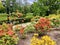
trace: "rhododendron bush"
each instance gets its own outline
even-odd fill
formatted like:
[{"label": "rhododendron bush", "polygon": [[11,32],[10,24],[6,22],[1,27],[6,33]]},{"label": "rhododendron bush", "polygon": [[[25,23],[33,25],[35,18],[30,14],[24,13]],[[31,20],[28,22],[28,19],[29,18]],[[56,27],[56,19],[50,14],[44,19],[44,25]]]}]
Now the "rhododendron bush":
[{"label": "rhododendron bush", "polygon": [[[1,25],[0,26],[0,45],[13,45],[17,44],[19,38],[18,38],[16,33],[15,35],[15,32],[10,28],[12,27],[6,28],[9,26],[5,24]],[[3,30],[3,28],[4,28],[4,29]]]},{"label": "rhododendron bush", "polygon": [[51,28],[51,23],[49,19],[41,17],[34,26],[35,26],[36,30],[41,32],[48,31],[49,31],[49,28]]}]

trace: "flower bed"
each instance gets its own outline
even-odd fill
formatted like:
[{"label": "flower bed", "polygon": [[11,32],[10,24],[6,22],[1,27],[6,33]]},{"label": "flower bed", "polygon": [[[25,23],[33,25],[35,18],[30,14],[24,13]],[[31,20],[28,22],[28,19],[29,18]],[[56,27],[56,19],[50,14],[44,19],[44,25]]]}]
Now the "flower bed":
[{"label": "flower bed", "polygon": [[56,45],[56,42],[52,40],[49,36],[46,35],[40,38],[40,39],[36,37],[36,35],[32,37],[31,41],[31,45]]},{"label": "flower bed", "polygon": [[0,25],[0,45],[16,45],[17,44],[19,39],[16,33],[12,30],[10,26],[8,28],[8,25],[4,23],[3,25]]},{"label": "flower bed", "polygon": [[[53,29],[50,28],[56,28],[54,27],[59,26],[60,22],[59,24],[60,21],[58,19],[54,20],[49,18],[44,17],[40,17],[38,21],[34,23],[32,23],[28,25],[25,27],[22,28],[24,28],[23,31],[24,29],[23,33],[26,34],[29,32],[36,32],[42,35],[44,35],[44,33],[48,32]],[[20,29],[23,27],[20,26],[21,27],[17,26],[15,30],[16,31],[20,31]],[[22,32],[20,32],[20,33],[21,33]]]}]

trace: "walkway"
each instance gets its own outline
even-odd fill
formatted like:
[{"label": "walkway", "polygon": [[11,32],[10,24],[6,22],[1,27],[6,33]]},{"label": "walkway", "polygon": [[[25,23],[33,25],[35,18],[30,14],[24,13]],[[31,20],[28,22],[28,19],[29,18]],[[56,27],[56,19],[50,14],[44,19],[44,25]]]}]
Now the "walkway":
[{"label": "walkway", "polygon": [[[60,45],[60,31],[59,30],[55,30],[47,33],[51,38],[57,42],[57,44],[55,45]],[[20,39],[19,43],[16,45],[30,45],[30,41],[33,35],[34,34],[28,34],[27,37],[27,39]],[[26,26],[32,23],[25,23],[23,24],[19,24],[19,27],[21,25],[25,27]],[[14,28],[16,26],[15,24]]]}]

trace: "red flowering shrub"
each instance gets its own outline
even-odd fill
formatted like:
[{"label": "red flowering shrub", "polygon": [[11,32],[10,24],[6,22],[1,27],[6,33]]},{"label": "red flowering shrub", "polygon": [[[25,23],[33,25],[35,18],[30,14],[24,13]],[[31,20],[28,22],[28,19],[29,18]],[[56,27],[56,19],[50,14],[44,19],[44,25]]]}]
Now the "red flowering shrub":
[{"label": "red flowering shrub", "polygon": [[[9,28],[7,24],[3,24],[5,25],[1,25],[0,28],[1,26],[0,31],[0,44],[2,45],[6,44],[4,45],[16,45],[18,42],[18,37],[16,33],[11,29],[10,30],[10,26]],[[7,27],[6,28],[6,26],[7,26]]]},{"label": "red flowering shrub", "polygon": [[7,34],[10,36],[11,36],[15,33],[11,30],[10,30],[6,32],[8,33]]},{"label": "red flowering shrub", "polygon": [[0,30],[0,36],[3,36],[4,35],[4,31],[2,30]]},{"label": "red flowering shrub", "polygon": [[23,34],[24,32],[24,27],[21,27],[20,32],[20,34]]},{"label": "red flowering shrub", "polygon": [[44,31],[52,27],[51,26],[50,24],[51,24],[49,19],[44,18],[40,18],[38,22],[37,21],[37,25],[36,23],[35,26],[36,30],[39,30]]}]

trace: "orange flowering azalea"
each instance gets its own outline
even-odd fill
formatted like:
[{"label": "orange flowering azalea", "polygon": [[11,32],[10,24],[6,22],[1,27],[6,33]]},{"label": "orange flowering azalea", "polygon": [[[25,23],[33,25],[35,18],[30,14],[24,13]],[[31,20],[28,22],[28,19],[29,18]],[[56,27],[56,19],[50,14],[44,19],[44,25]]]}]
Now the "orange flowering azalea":
[{"label": "orange flowering azalea", "polygon": [[13,38],[16,38],[18,36],[13,35],[12,39]]},{"label": "orange flowering azalea", "polygon": [[24,30],[23,26],[20,30],[20,34],[23,34],[24,32]]},{"label": "orange flowering azalea", "polygon": [[35,28],[38,29],[44,30],[46,26],[46,28],[51,28],[50,24],[51,24],[49,19],[44,18],[40,18],[37,24],[35,24]]},{"label": "orange flowering azalea", "polygon": [[11,30],[12,30],[9,26],[7,29],[8,31]]},{"label": "orange flowering azalea", "polygon": [[20,34],[23,34],[24,32],[24,30],[22,28],[20,31]]},{"label": "orange flowering azalea", "polygon": [[4,35],[4,31],[2,30],[0,30],[0,36],[3,36]]},{"label": "orange flowering azalea", "polygon": [[6,33],[11,36],[15,33],[11,30],[10,30]]}]

